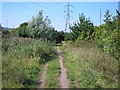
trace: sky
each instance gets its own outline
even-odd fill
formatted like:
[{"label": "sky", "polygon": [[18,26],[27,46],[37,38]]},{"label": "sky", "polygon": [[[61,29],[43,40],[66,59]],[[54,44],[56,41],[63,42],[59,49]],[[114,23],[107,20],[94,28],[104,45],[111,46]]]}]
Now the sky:
[{"label": "sky", "polygon": [[[0,10],[2,17],[0,20],[0,24],[1,23],[3,27],[15,28],[19,26],[21,23],[26,22],[30,22],[32,17],[36,17],[36,16],[40,10],[43,10],[43,17],[48,16],[51,21],[51,25],[56,28],[55,29],[60,31],[65,29],[66,13],[67,12],[63,12],[66,10],[65,4],[66,6],[68,2],[2,2],[2,12],[1,10]],[[70,7],[70,10],[74,13],[70,13],[71,17],[74,17],[72,18],[71,19],[71,24],[73,24],[73,22],[77,21],[79,17],[79,14],[84,13],[84,14],[87,18],[89,17],[94,24],[95,26],[100,25],[100,10],[101,8],[102,24],[104,23],[103,21],[105,12],[107,9],[110,10],[110,15],[111,13],[113,17],[114,16],[118,13],[116,13],[116,9],[118,9],[118,2],[70,2],[70,4],[74,7]],[[1,2],[0,4],[1,6]]]}]

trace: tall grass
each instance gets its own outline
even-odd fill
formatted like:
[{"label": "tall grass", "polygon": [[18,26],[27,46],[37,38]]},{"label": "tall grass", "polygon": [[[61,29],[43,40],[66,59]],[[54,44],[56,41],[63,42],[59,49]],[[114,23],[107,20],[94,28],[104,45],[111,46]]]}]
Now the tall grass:
[{"label": "tall grass", "polygon": [[41,71],[43,67],[43,63],[47,62],[47,61],[51,60],[51,59],[54,55],[54,49],[53,49],[51,44],[46,41],[45,41],[41,39],[36,40],[34,39],[15,38],[14,38],[9,38],[11,39],[4,39],[3,42],[2,49],[3,53],[2,62],[2,80],[3,88],[25,88],[23,87],[30,88],[36,88],[38,85],[39,76],[40,72]]},{"label": "tall grass", "polygon": [[73,44],[75,43],[68,42],[70,43],[65,43],[61,48],[61,49],[63,52],[63,60],[64,64],[67,69],[67,72],[68,78],[70,81],[70,87],[75,88],[75,87],[82,88],[117,88],[118,86],[118,61],[111,56],[106,52],[101,51],[93,46],[95,45],[90,43],[91,42],[78,43]]}]

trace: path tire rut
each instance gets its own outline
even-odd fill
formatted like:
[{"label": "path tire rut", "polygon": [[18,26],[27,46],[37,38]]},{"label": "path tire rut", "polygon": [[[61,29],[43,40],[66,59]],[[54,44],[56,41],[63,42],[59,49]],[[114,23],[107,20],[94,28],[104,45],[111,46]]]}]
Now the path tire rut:
[{"label": "path tire rut", "polygon": [[45,85],[46,75],[48,64],[47,62],[44,66],[44,69],[42,74],[40,78],[38,90],[40,88],[45,88]]},{"label": "path tire rut", "polygon": [[61,73],[61,74],[59,78],[60,82],[60,87],[63,88],[69,88],[69,80],[67,78],[67,69],[64,67],[63,62],[62,54],[59,48],[58,47],[57,53],[59,58],[59,62],[61,70],[60,69]]}]

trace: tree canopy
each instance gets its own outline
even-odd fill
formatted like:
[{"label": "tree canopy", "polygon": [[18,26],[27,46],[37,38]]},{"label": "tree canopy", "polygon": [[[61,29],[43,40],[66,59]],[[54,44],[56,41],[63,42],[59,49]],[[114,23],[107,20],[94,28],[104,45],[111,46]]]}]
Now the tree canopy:
[{"label": "tree canopy", "polygon": [[90,19],[91,18],[86,18],[84,14],[83,13],[79,15],[79,20],[78,20],[74,23],[72,27],[69,28],[72,30],[72,37],[75,42],[76,39],[83,40],[87,38],[91,35],[92,35],[92,34],[94,31],[94,26]]}]

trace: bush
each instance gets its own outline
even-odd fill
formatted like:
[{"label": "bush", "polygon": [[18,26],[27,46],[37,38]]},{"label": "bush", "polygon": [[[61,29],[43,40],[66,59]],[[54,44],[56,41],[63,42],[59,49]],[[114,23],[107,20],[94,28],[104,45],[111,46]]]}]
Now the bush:
[{"label": "bush", "polygon": [[105,51],[108,52],[117,59],[119,59],[119,52],[118,52],[120,49],[118,44],[119,40],[119,31],[118,27],[117,23],[118,25],[118,20],[117,16],[114,16],[112,21],[111,16],[109,13],[109,10],[107,10],[105,16],[105,21],[104,19],[105,23],[106,24],[100,25],[102,26],[95,27],[95,32],[96,30],[95,35],[95,39],[94,39],[98,48],[100,48]]},{"label": "bush", "polygon": [[[91,22],[90,18],[86,18],[85,15],[83,13],[79,15],[79,20],[77,22],[74,23],[74,25],[72,27],[69,28],[72,30],[72,37],[71,37],[74,41],[78,39],[80,42],[81,40],[89,40],[90,36],[94,33],[94,26],[93,23]],[[78,38],[79,38],[79,39]]]},{"label": "bush", "polygon": [[[2,63],[3,69],[2,68],[3,82],[3,88],[19,88],[32,87],[36,88],[38,85],[39,74],[41,69],[42,69],[42,64],[46,62],[51,60],[54,55],[54,49],[53,49],[51,44],[48,42],[41,39],[35,40],[37,39],[23,38],[15,38],[15,37],[10,40],[9,38],[8,41],[4,42],[3,44],[2,50],[4,50]],[[7,48],[7,44],[8,46]],[[9,41],[11,42],[8,42]]]}]

